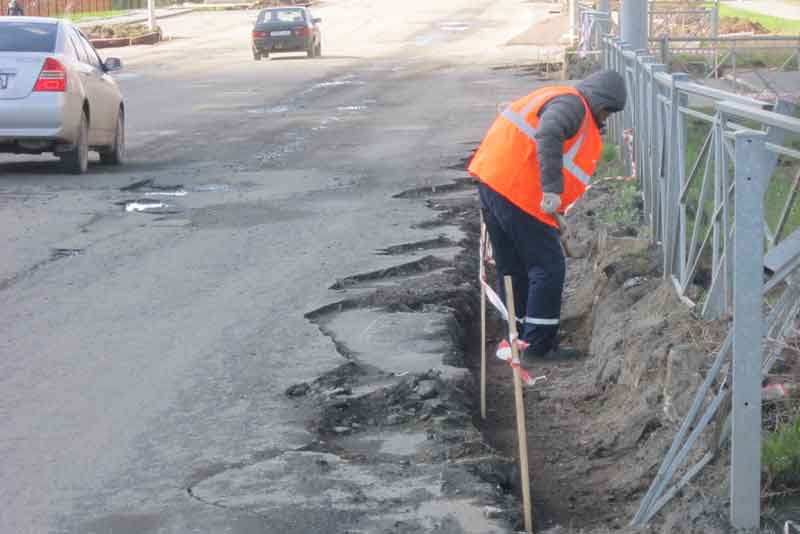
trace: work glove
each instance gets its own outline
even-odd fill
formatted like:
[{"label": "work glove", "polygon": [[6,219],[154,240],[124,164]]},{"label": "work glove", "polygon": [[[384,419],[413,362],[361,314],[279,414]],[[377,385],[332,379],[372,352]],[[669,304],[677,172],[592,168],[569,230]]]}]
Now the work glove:
[{"label": "work glove", "polygon": [[554,193],[549,193],[545,192],[543,196],[540,206],[541,210],[545,213],[550,214],[554,213],[561,205],[561,199],[559,195]]}]

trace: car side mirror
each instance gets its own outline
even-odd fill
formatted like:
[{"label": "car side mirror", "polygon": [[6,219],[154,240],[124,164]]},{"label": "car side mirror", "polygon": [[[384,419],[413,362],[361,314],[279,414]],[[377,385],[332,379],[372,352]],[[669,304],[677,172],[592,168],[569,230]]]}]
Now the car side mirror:
[{"label": "car side mirror", "polygon": [[118,58],[107,58],[104,63],[104,70],[107,72],[114,72],[118,71],[122,69],[122,61]]},{"label": "car side mirror", "polygon": [[314,18],[311,20],[315,23],[321,23],[322,21],[322,19],[320,18]]}]

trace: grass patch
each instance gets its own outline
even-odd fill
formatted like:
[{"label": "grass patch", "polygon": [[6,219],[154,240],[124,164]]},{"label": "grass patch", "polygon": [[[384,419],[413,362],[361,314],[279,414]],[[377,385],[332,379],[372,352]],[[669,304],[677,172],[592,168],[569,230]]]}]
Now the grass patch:
[{"label": "grass patch", "polygon": [[[613,190],[613,200],[599,212],[599,217],[602,222],[611,227],[622,228],[634,228],[640,234],[645,230],[641,225],[642,220],[641,203],[641,193],[635,180],[628,181],[614,181],[608,182],[608,186]],[[598,179],[607,177],[622,176],[626,175],[625,165],[622,159],[619,146],[612,144],[605,144],[602,155],[597,167],[595,174]]]},{"label": "grass patch", "polygon": [[128,10],[110,10],[106,11],[100,11],[79,13],[68,15],[64,15],[64,18],[70,20],[74,23],[80,22],[92,19],[103,19],[127,15],[131,12]]},{"label": "grass patch", "polygon": [[[770,229],[775,230],[795,177],[800,167],[800,162],[783,156],[778,159],[778,163],[771,178],[769,178],[767,190],[765,196],[764,213],[765,219]],[[691,117],[687,120],[686,172],[687,179],[710,130],[710,124],[698,119]],[[697,209],[705,164],[706,155],[701,162],[697,171],[697,175],[687,193],[687,203],[691,211]],[[800,226],[800,202],[796,201],[790,210],[782,235],[785,238]],[[714,209],[713,189],[709,189],[702,209],[710,216]],[[739,121],[742,125],[756,130],[760,129],[757,123],[750,121]],[[733,161],[725,154],[730,176],[734,175]],[[795,140],[784,145],[796,150],[800,149],[800,142]],[[698,232],[702,236],[709,224],[707,216]],[[694,222],[693,216],[689,221],[687,240],[691,235]],[[709,179],[713,179],[714,164],[713,157],[709,168]],[[713,115],[713,108],[702,108],[697,110]],[[712,187],[713,182],[706,187]]]},{"label": "grass patch", "polygon": [[790,486],[797,486],[800,482],[800,416],[791,422],[781,427],[769,434],[762,447],[762,468],[766,473],[768,485],[785,487]]},{"label": "grass patch", "polygon": [[637,236],[644,228],[640,227],[642,222],[641,203],[641,193],[635,180],[623,181],[611,182],[610,188],[614,190],[613,197],[613,201],[600,214],[600,218],[606,225],[626,228],[635,228]]},{"label": "grass patch", "polygon": [[614,144],[605,143],[601,157],[596,169],[595,175],[601,178],[612,176],[620,176],[625,174],[624,164],[621,158],[620,150],[618,146]]},{"label": "grass patch", "polygon": [[719,17],[734,17],[748,20],[761,25],[772,33],[783,34],[800,34],[800,20],[795,20],[765,15],[721,4],[719,7]]}]

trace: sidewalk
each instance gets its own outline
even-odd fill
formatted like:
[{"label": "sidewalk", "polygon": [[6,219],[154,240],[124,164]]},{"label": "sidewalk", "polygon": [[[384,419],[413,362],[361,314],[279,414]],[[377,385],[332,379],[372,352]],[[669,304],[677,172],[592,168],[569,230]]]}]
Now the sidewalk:
[{"label": "sidewalk", "polygon": [[800,4],[795,4],[784,2],[780,0],[731,0],[721,2],[730,7],[745,10],[764,15],[793,20],[800,20]]}]

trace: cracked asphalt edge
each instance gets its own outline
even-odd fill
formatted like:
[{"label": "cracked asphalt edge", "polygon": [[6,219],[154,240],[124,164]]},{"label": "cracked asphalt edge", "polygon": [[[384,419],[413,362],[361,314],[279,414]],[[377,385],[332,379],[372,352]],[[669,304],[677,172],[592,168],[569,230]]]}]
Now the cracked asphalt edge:
[{"label": "cracked asphalt edge", "polygon": [[[325,484],[347,486],[348,500],[329,504],[346,508],[353,513],[352,525],[368,523],[381,532],[473,532],[475,519],[455,506],[467,504],[469,513],[479,510],[494,532],[510,532],[520,529],[523,520],[515,494],[518,472],[515,460],[501,455],[488,446],[476,424],[476,379],[465,365],[464,350],[468,350],[478,317],[477,258],[473,250],[477,242],[478,227],[474,189],[468,180],[460,179],[444,186],[420,188],[399,193],[396,198],[425,201],[437,214],[430,226],[457,225],[464,236],[458,243],[444,237],[394,245],[375,254],[404,254],[426,252],[424,256],[385,269],[349,276],[330,286],[345,298],[304,314],[330,340],[345,361],[341,366],[313,380],[289,386],[285,396],[315,413],[307,425],[317,440],[299,449],[262,454],[251,461],[216,467],[186,485],[188,496],[204,504],[266,518],[279,497],[273,495],[254,504],[225,493],[234,484],[226,480],[222,494],[212,499],[214,479],[255,469],[266,487],[288,469],[301,470],[283,485],[301,484],[295,480],[331,478]],[[418,336],[438,344],[437,366],[412,372],[396,372],[382,367],[381,354],[363,354],[331,325],[342,313],[363,311],[399,317],[435,316]],[[425,436],[397,455],[384,453],[369,444],[386,435]],[[376,480],[395,490],[424,481],[419,490],[404,497],[374,498]],[[455,246],[461,249],[451,261],[436,256],[436,251]],[[433,499],[444,503],[442,510],[421,511]],[[318,488],[295,487],[293,491],[315,496]],[[363,475],[344,474],[357,467]],[[312,455],[297,463],[296,454]],[[269,462],[282,464],[276,471]]]}]

